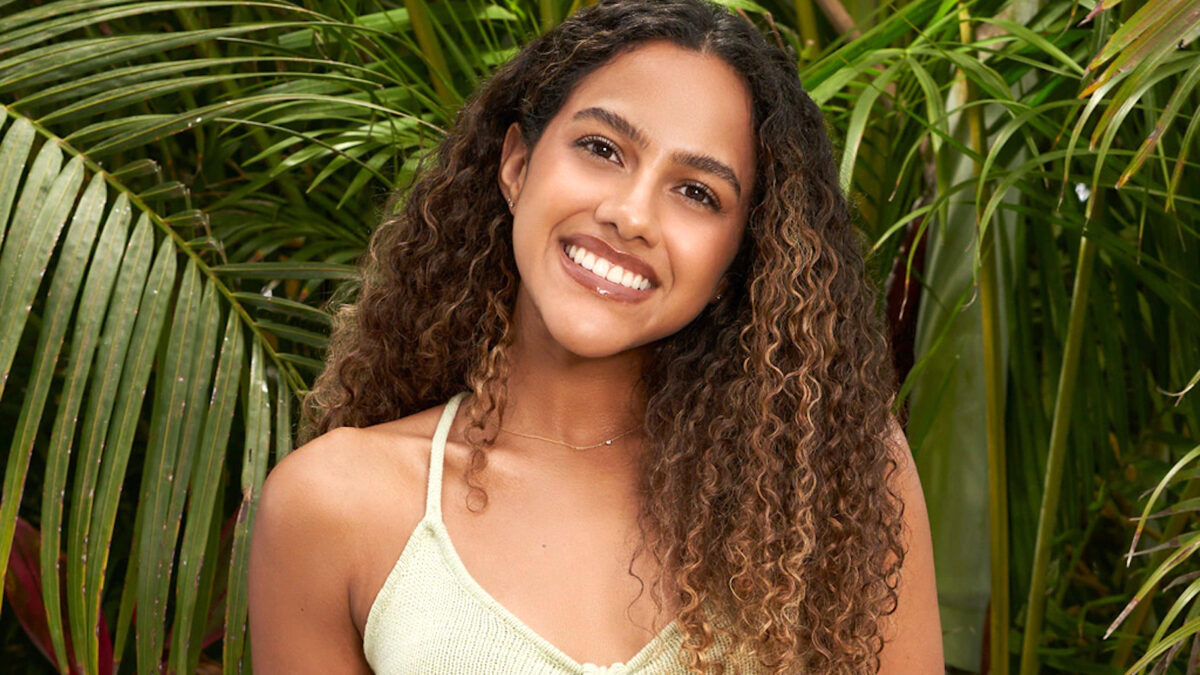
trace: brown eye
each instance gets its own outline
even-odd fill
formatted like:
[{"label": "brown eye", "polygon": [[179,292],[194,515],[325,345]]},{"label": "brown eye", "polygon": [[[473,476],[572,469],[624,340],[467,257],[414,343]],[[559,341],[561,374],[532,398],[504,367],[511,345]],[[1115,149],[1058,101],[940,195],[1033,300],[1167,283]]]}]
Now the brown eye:
[{"label": "brown eye", "polygon": [[714,211],[720,211],[720,204],[713,192],[704,185],[693,183],[688,183],[683,186],[682,193],[686,197],[701,204]]},{"label": "brown eye", "polygon": [[577,146],[581,147],[591,154],[605,160],[614,160],[620,161],[620,156],[618,151],[614,145],[605,138],[594,136],[589,136],[581,139],[576,142]]},{"label": "brown eye", "polygon": [[591,141],[590,145],[594,153],[605,158],[609,158],[615,155],[615,150],[603,142],[597,141]]}]

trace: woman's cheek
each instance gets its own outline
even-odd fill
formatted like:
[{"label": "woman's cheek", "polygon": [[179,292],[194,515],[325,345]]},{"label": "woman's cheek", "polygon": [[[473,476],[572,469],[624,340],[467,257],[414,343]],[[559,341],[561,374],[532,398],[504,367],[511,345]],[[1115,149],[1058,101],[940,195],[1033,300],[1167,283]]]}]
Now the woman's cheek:
[{"label": "woman's cheek", "polygon": [[594,207],[595,204],[610,188],[613,177],[598,168],[584,165],[582,159],[577,161],[564,163],[556,182],[560,190],[560,197],[574,201],[585,202]]}]

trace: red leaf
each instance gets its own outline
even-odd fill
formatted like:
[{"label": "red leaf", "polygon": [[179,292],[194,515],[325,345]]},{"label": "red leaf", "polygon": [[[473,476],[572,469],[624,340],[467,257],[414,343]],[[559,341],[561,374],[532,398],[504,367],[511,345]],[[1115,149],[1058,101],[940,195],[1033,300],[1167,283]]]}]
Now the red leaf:
[{"label": "red leaf", "polygon": [[[40,532],[22,518],[17,517],[12,550],[9,559],[4,591],[7,600],[19,622],[34,645],[53,666],[58,667],[53,651],[42,593],[43,586],[39,560],[41,539]],[[99,675],[113,675],[112,641],[105,618],[101,613],[99,629]],[[65,556],[60,556],[60,596],[63,600],[61,611],[64,618],[68,615],[66,602],[65,569]],[[70,635],[66,633],[64,637],[69,660],[75,657]],[[82,671],[72,659],[69,670],[73,675]]]}]

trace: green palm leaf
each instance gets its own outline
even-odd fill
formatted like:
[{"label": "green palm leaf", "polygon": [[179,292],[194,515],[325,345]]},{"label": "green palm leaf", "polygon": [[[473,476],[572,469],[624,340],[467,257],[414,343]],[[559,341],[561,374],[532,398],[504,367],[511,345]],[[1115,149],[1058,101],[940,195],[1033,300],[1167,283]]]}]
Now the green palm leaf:
[{"label": "green palm leaf", "polygon": [[[43,591],[54,652],[61,669],[74,662],[90,673],[99,670],[97,634],[87,628],[98,623],[119,504],[151,374],[157,381],[150,422],[147,465],[137,518],[139,535],[131,558],[142,573],[127,578],[140,606],[139,670],[154,669],[162,657],[161,628],[169,596],[171,561],[179,535],[168,524],[178,523],[190,492],[189,529],[185,530],[183,576],[177,586],[185,596],[195,587],[192,573],[199,562],[215,554],[209,545],[209,522],[220,505],[213,501],[217,481],[212,472],[222,466],[241,372],[241,325],[248,325],[257,361],[251,371],[252,405],[265,412],[253,416],[252,468],[244,479],[251,494],[262,484],[272,429],[264,359],[276,359],[280,400],[290,404],[289,367],[224,282],[210,266],[197,259],[168,223],[114,176],[95,169],[84,155],[40,129],[44,142],[30,162],[32,124],[27,118],[5,111],[12,121],[2,127],[6,193],[20,194],[3,230],[10,233],[0,254],[0,277],[5,279],[0,305],[8,320],[0,334],[0,357],[7,373],[33,306],[40,305],[40,325],[30,381],[7,460],[3,504],[0,508],[0,555],[7,559],[32,452],[68,327],[74,336],[57,406],[43,483],[42,578],[57,579],[64,499],[72,449],[77,448],[66,536],[68,593],[66,617],[59,614],[58,585],[45,584]],[[277,335],[318,343],[311,331],[265,322]],[[231,604],[229,621],[241,634],[245,611],[243,590],[241,605]],[[180,658],[196,662],[199,648],[182,639]],[[218,345],[215,331],[221,313],[229,314],[225,340]],[[246,522],[237,533],[236,555],[245,558]],[[189,619],[176,612],[182,635],[190,634]],[[188,476],[198,444],[200,473]],[[219,359],[217,381],[210,382],[207,368]],[[39,295],[40,282],[49,269],[49,292]],[[69,625],[74,654],[66,653],[65,627]],[[128,223],[134,211],[141,212],[130,236]],[[290,269],[304,271],[303,264],[291,263]],[[88,167],[94,173],[84,189]],[[118,196],[108,207],[110,190]]]}]

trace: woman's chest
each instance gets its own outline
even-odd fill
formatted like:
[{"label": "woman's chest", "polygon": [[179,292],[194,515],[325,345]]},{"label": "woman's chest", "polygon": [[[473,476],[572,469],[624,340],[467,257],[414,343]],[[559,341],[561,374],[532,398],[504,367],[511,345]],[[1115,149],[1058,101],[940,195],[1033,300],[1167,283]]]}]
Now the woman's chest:
[{"label": "woman's chest", "polygon": [[[675,618],[675,603],[659,589],[653,555],[638,550],[641,539],[634,508],[610,497],[596,499],[592,505],[574,495],[544,490],[519,492],[520,485],[506,485],[497,480],[487,482],[488,504],[483,510],[467,508],[469,488],[456,486],[448,474],[443,490],[441,518],[434,533],[428,520],[405,526],[410,514],[388,520],[382,513],[374,516],[375,545],[365,547],[358,593],[352,609],[358,629],[365,633],[370,615],[390,577],[403,576],[404,586],[430,588],[434,598],[467,592],[503,610],[531,633],[547,641],[578,662],[611,663],[627,661]],[[403,560],[415,549],[423,564]],[[412,575],[427,575],[423,582]]]},{"label": "woman's chest", "polygon": [[507,509],[495,502],[483,514],[446,512],[445,526],[459,559],[472,578],[496,602],[521,620],[524,625],[581,662],[606,663],[626,661],[675,618],[676,603],[662,593],[652,555],[639,551],[640,536],[634,516],[627,521],[566,505],[543,511],[529,506]]}]

